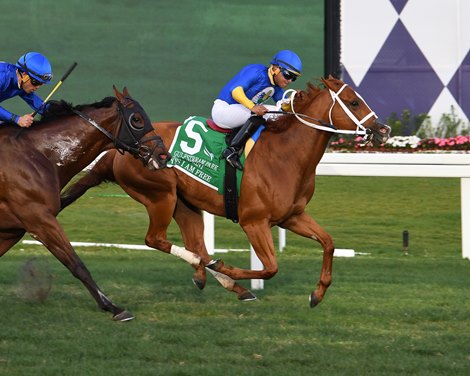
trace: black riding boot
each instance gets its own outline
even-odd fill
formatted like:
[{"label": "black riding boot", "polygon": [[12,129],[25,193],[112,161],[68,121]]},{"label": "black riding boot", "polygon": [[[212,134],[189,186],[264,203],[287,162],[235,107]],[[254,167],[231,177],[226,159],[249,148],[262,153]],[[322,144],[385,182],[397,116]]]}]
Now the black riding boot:
[{"label": "black riding boot", "polygon": [[224,158],[228,161],[231,166],[240,170],[243,170],[243,167],[240,161],[240,154],[243,147],[248,139],[255,133],[259,126],[265,122],[264,118],[261,116],[251,116],[246,122],[239,130],[232,140],[228,148],[223,151],[222,156]]}]

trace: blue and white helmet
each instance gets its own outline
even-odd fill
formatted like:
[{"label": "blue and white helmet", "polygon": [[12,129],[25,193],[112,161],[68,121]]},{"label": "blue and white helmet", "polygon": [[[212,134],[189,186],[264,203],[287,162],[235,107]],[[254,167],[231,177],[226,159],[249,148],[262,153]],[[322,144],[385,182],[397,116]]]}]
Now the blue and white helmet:
[{"label": "blue and white helmet", "polygon": [[279,66],[286,69],[291,72],[298,76],[302,75],[301,74],[302,68],[302,64],[301,60],[297,54],[289,50],[282,50],[275,55],[271,61],[270,64]]},{"label": "blue and white helmet", "polygon": [[52,69],[51,65],[46,57],[40,53],[36,52],[29,52],[19,58],[16,64],[16,66],[18,69],[44,84],[50,84],[52,79]]}]

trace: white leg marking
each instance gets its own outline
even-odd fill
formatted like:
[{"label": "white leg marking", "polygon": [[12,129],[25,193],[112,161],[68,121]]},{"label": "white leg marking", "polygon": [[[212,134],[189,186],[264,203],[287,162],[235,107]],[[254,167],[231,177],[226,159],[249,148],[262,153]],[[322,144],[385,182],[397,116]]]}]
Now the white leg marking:
[{"label": "white leg marking", "polygon": [[226,275],[206,267],[206,271],[207,269],[214,277],[225,289],[232,290],[235,284],[235,282],[233,279]]},{"label": "white leg marking", "polygon": [[201,260],[199,256],[189,251],[184,248],[176,246],[177,245],[172,245],[171,248],[170,253],[184,260],[194,266],[198,266]]}]

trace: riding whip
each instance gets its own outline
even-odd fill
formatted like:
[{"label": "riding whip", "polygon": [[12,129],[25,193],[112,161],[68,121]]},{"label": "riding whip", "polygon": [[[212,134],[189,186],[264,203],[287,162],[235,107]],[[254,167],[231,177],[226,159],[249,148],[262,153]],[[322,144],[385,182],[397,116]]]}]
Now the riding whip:
[{"label": "riding whip", "polygon": [[[42,106],[41,107],[47,102],[54,93],[65,80],[70,74],[77,65],[77,62],[74,62],[69,68],[63,76],[60,81],[59,81],[51,92],[43,102]],[[38,113],[39,109],[37,109],[32,115],[33,117]]]}]

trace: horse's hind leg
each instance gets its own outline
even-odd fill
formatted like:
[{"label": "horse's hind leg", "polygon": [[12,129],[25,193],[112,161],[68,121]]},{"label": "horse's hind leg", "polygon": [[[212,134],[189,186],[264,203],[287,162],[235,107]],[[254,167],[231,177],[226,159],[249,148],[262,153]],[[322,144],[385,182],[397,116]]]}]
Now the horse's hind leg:
[{"label": "horse's hind leg", "polygon": [[201,290],[205,287],[207,277],[204,265],[210,261],[210,257],[208,254],[202,237],[197,235],[203,234],[203,226],[201,230],[201,213],[199,209],[194,208],[190,208],[180,199],[178,198],[173,216],[180,230],[185,248],[198,254],[202,261],[197,265],[192,265],[196,269],[192,279],[194,284]]},{"label": "horse's hind leg", "polygon": [[318,241],[321,245],[323,249],[323,258],[320,279],[315,289],[310,296],[310,305],[312,308],[321,302],[332,280],[332,269],[334,249],[334,245],[331,236],[314,220],[304,212],[298,216],[294,216],[282,223],[282,227],[304,237]]},{"label": "horse's hind leg", "polygon": [[36,207],[31,207],[31,212],[36,214],[28,221],[23,218],[27,231],[36,239],[45,245],[48,249],[62,264],[68,268],[72,275],[82,282],[94,298],[100,308],[113,314],[113,319],[117,321],[126,321],[134,318],[131,313],[114,305],[110,299],[101,291],[93,279],[90,273],[69,242],[64,232],[54,216]]},{"label": "horse's hind leg", "polygon": [[22,230],[14,233],[0,233],[0,257],[2,256],[16,244],[22,238],[25,233],[26,232]]},{"label": "horse's hind leg", "polygon": [[[193,281],[197,287],[201,289],[205,286],[206,280],[206,275],[204,266],[213,262],[205,247],[204,238],[204,223],[201,211],[187,204],[180,199],[178,199],[174,215],[174,218],[178,225],[185,245],[185,248],[197,253],[201,258],[201,263],[195,267],[196,271],[193,276]],[[257,299],[252,292],[238,284],[231,278],[208,268],[210,272],[222,286],[228,290],[236,293],[239,299],[244,301]]]}]

